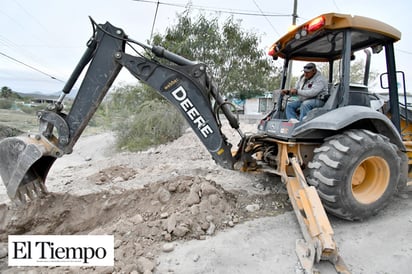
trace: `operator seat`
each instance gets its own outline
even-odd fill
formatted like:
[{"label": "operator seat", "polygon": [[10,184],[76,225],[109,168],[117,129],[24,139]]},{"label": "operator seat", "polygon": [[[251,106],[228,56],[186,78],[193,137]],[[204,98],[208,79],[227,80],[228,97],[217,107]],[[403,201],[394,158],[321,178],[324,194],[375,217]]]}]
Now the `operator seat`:
[{"label": "operator seat", "polygon": [[310,120],[323,114],[337,107],[339,102],[338,101],[338,96],[340,85],[340,83],[335,83],[335,84],[329,86],[329,96],[325,103],[322,107],[312,109],[303,119],[303,121],[305,121]]},{"label": "operator seat", "polygon": [[[368,93],[368,87],[361,85],[356,85],[352,84],[349,88],[348,101],[348,105],[354,105],[365,106],[370,107],[370,97]],[[339,93],[340,83],[335,83],[330,89],[329,94],[330,94],[328,99],[322,108],[320,109],[324,109],[328,111],[338,107],[339,102],[340,104],[338,95]]]},{"label": "operator seat", "polygon": [[340,83],[336,83],[330,87],[329,93],[329,97],[325,103],[325,104],[320,108],[328,111],[337,107],[338,103],[338,92],[340,87]]},{"label": "operator seat", "polygon": [[371,107],[370,99],[370,95],[369,95],[367,86],[362,85],[358,85],[352,84],[349,88],[349,96],[348,105],[355,105]]}]

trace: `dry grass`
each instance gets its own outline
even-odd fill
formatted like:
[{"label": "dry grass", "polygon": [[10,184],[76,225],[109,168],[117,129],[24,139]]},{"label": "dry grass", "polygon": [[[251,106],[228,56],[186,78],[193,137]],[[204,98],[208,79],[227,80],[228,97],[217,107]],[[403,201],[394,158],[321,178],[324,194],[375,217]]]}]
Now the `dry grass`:
[{"label": "dry grass", "polygon": [[38,130],[38,120],[36,115],[24,113],[24,112],[16,110],[12,110],[0,109],[0,125],[7,127],[13,128],[24,132],[30,131],[34,131],[34,132]]},{"label": "dry grass", "polygon": [[[12,110],[0,109],[0,138],[15,136],[25,132],[38,132],[39,126],[39,122],[37,116],[34,114],[28,114],[18,110]],[[107,131],[107,128],[98,125],[94,126],[88,125],[82,135],[91,135]]]}]

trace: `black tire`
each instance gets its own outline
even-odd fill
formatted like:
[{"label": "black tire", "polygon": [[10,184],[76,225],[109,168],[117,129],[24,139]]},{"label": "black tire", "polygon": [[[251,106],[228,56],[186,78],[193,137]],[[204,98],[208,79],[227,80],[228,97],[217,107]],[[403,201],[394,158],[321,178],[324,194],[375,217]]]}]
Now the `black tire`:
[{"label": "black tire", "polygon": [[308,165],[307,183],[316,187],[326,211],[338,217],[349,220],[361,220],[376,214],[389,203],[390,199],[396,191],[400,178],[400,158],[398,154],[398,148],[385,137],[367,130],[353,129],[326,139],[324,144],[315,150],[313,159]]}]

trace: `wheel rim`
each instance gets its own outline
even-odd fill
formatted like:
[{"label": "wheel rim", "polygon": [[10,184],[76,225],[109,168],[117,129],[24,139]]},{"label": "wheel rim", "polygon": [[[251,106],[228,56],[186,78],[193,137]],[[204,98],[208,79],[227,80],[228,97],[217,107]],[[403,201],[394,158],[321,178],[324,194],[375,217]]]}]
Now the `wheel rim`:
[{"label": "wheel rim", "polygon": [[383,195],[389,184],[390,174],[390,169],[388,164],[382,157],[373,156],[365,159],[358,165],[354,171],[352,178],[352,191],[353,195],[357,201],[364,204],[368,204],[372,203],[376,201]]}]

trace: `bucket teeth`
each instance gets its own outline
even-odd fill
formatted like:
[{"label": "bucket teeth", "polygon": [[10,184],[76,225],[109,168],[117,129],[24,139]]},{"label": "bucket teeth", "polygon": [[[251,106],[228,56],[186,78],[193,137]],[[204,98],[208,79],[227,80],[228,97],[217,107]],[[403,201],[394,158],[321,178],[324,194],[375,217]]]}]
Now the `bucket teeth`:
[{"label": "bucket teeth", "polygon": [[48,192],[45,186],[42,182],[38,181],[34,181],[36,182],[33,182],[33,187],[35,194],[36,192],[37,197],[41,197],[48,193]]},{"label": "bucket teeth", "polygon": [[30,183],[25,185],[25,191],[30,200],[34,200],[36,198],[35,195],[34,191],[34,187],[32,183]]},{"label": "bucket teeth", "polygon": [[47,194],[48,192],[45,186],[42,182],[38,180],[34,180],[34,181],[19,187],[16,193],[15,200],[14,198],[16,205],[26,204],[27,202],[35,200],[36,198],[40,198]]},{"label": "bucket teeth", "polygon": [[14,199],[17,205],[23,205],[27,203],[27,200],[25,195],[22,190],[18,189],[20,190],[17,190],[16,194],[15,199]]}]

